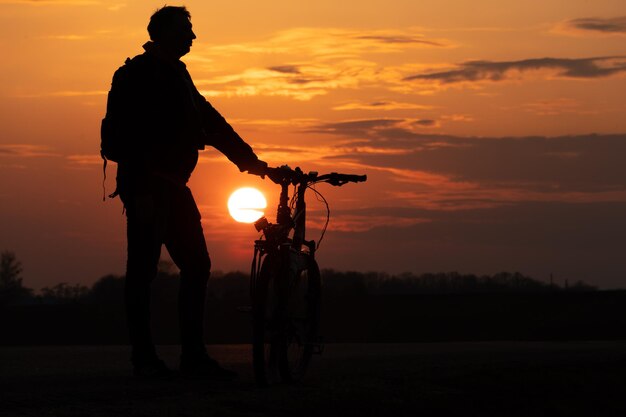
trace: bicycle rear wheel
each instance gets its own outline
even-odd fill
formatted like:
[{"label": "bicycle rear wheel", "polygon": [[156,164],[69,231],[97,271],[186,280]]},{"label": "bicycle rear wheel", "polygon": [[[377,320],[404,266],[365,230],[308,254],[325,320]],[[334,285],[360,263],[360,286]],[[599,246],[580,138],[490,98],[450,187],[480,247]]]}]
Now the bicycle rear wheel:
[{"label": "bicycle rear wheel", "polygon": [[321,284],[319,269],[315,260],[305,253],[290,253],[288,262],[279,262],[279,255],[269,255],[265,258],[257,280],[253,302],[253,363],[256,381],[260,386],[280,382],[295,382],[303,378],[313,354],[319,347],[319,331]]}]

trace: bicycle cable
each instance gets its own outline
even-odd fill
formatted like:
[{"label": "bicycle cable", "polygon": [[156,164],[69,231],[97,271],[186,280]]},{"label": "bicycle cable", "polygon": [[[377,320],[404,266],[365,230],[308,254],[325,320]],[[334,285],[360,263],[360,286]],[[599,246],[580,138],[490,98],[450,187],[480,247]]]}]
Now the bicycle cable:
[{"label": "bicycle cable", "polygon": [[[296,214],[295,209],[297,202],[298,197],[297,193],[297,189],[294,185],[294,191],[289,203],[289,206],[291,213]],[[301,213],[297,213],[297,215],[293,217],[293,221],[296,225],[299,215],[300,217]]]},{"label": "bicycle cable", "polygon": [[322,202],[325,204],[327,213],[326,220],[326,221],[322,229],[322,232],[320,237],[317,242],[317,249],[319,249],[321,242],[323,239],[329,223],[330,217],[330,210],[329,205],[327,201],[323,195],[312,186],[316,183],[314,183],[306,186],[310,189],[315,193],[317,200]]},{"label": "bicycle cable", "polygon": [[[314,187],[318,183],[314,182],[305,186],[311,190],[315,193],[317,201],[324,203],[326,210],[326,220],[322,229],[321,235],[317,242],[316,249],[319,249],[321,242],[325,235],[330,219],[330,208],[328,203],[324,196]],[[296,202],[297,204],[298,194],[294,186],[294,192],[290,200],[289,205],[291,211],[295,210]],[[297,222],[297,216],[293,218],[294,222]],[[299,216],[302,213],[298,213]]]}]

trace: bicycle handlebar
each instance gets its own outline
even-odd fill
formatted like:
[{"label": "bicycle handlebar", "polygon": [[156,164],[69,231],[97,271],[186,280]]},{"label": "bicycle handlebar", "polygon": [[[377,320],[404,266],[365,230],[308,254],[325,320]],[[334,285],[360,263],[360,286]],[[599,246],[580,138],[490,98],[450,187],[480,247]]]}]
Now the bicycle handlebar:
[{"label": "bicycle handlebar", "polygon": [[332,173],[320,175],[316,172],[304,173],[298,166],[295,170],[285,165],[283,166],[274,168],[268,167],[265,174],[276,184],[296,184],[305,182],[308,183],[326,182],[334,186],[341,186],[349,182],[363,182],[367,180],[367,175],[362,175],[342,174],[334,172]]},{"label": "bicycle handlebar", "polygon": [[325,181],[334,186],[340,186],[346,183],[351,182],[363,182],[367,180],[367,175],[355,175],[347,174],[331,173],[327,174],[317,177],[317,181]]}]

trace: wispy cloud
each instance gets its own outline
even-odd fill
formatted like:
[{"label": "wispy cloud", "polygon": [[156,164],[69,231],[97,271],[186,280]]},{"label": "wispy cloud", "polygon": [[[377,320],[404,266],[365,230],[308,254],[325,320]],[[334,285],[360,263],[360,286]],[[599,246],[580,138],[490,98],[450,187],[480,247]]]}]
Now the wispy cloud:
[{"label": "wispy cloud", "polygon": [[606,18],[593,17],[573,19],[566,22],[562,27],[566,30],[570,30],[582,32],[590,32],[598,34],[612,35],[619,34],[626,34],[626,16],[618,16],[620,17]]},{"label": "wispy cloud", "polygon": [[304,65],[298,66],[298,71],[279,71],[275,68],[255,68],[244,70],[241,74],[214,77],[210,80],[202,80],[196,83],[202,94],[211,97],[239,97],[263,95],[268,96],[281,96],[293,98],[299,100],[309,100],[317,96],[328,94],[329,91],[340,88],[355,88],[365,79],[371,79],[375,74],[371,64],[360,63],[351,68],[335,67],[328,65]]},{"label": "wispy cloud", "polygon": [[435,127],[439,126],[439,124],[436,120],[430,119],[418,119],[420,120],[415,120],[412,124],[413,126],[422,127]]},{"label": "wispy cloud", "polygon": [[271,71],[275,71],[280,73],[291,74],[301,74],[301,72],[298,66],[294,65],[284,65],[280,66],[276,66],[267,68]]},{"label": "wispy cloud", "polygon": [[[375,228],[386,227],[396,227],[400,228],[413,226],[421,223],[430,222],[431,219],[419,217],[404,217],[388,214],[387,215],[381,214],[376,215],[368,214],[356,214],[344,213],[341,211],[333,211],[333,215],[330,224],[333,231],[338,232],[365,232]],[[307,218],[307,230],[318,231],[322,229],[325,223],[325,216],[313,214],[309,216],[312,219]]]},{"label": "wispy cloud", "polygon": [[338,28],[325,28],[306,27],[302,28],[292,28],[279,32],[265,40],[244,43],[210,46],[206,52],[220,55],[238,53],[253,53],[290,54],[310,56],[315,56],[326,59],[335,59],[339,57],[356,57],[361,56],[365,53],[393,53],[418,48],[440,48],[453,46],[450,41],[438,39],[428,39],[420,33],[413,29],[402,30],[354,30]]},{"label": "wispy cloud", "polygon": [[[278,165],[283,164],[292,164],[295,159],[300,164],[312,164],[336,167],[340,162],[342,158],[348,161],[355,155],[404,155],[412,151],[396,147],[373,146],[369,143],[362,141],[335,141],[331,144],[318,144],[314,146],[300,145],[302,146],[281,146],[265,143],[258,142],[254,144],[254,148],[257,155],[263,160],[270,161],[274,164]],[[201,153],[200,158],[200,163],[213,163],[218,162],[230,164],[226,157],[217,152],[210,151]],[[352,163],[343,161],[346,166]]]},{"label": "wispy cloud", "polygon": [[370,35],[359,35],[354,37],[355,39],[364,40],[368,40],[380,42],[388,44],[425,45],[435,47],[444,47],[447,45],[444,43],[431,41],[420,38],[413,36],[400,35],[378,34],[374,34]]},{"label": "wispy cloud", "polygon": [[[40,36],[41,39],[73,42],[82,41],[105,40],[113,42],[117,42],[121,39],[126,39],[136,35],[140,32],[130,32],[125,28],[109,28],[105,29],[95,29],[86,30],[81,33],[59,33],[43,35]],[[107,7],[108,10],[113,11],[117,11],[125,5],[120,5],[120,8],[114,7]]]},{"label": "wispy cloud", "polygon": [[126,3],[116,3],[118,4],[113,4],[107,7],[108,10],[115,12],[119,11],[124,8],[128,6],[127,5]]},{"label": "wispy cloud", "polygon": [[68,90],[64,91],[42,92],[37,93],[27,94],[17,94],[12,97],[19,98],[31,98],[54,97],[77,97],[100,96],[109,94],[104,90],[80,91],[75,91]]},{"label": "wispy cloud", "polygon": [[[465,137],[423,133],[422,126],[432,124],[428,119],[381,118],[312,123],[308,120],[303,131],[316,135],[325,134],[337,137],[329,141],[319,141],[317,146],[279,146],[268,144],[255,144],[255,149],[264,160],[289,163],[295,159],[306,165],[327,166],[350,172],[363,172],[380,181],[391,181],[394,185],[387,191],[383,188],[375,191],[382,193],[374,197],[390,201],[401,200],[411,207],[433,210],[456,210],[485,209],[527,202],[567,202],[573,204],[600,202],[626,201],[626,169],[618,156],[626,153],[626,137],[618,135],[600,135],[549,137]],[[355,220],[351,225],[348,220],[342,227],[356,229],[368,227]]]},{"label": "wispy cloud", "polygon": [[273,119],[248,119],[230,118],[229,120],[233,125],[251,127],[257,129],[261,129],[265,128],[269,129],[282,128],[287,128],[300,129],[317,125],[320,123],[320,119],[310,118],[295,118]]},{"label": "wispy cloud", "polygon": [[94,154],[77,154],[73,155],[68,155],[66,158],[71,165],[78,166],[89,166],[98,165],[102,166],[103,162],[102,158],[98,155]]},{"label": "wispy cloud", "polygon": [[320,124],[310,131],[317,132],[344,135],[361,135],[365,134],[369,136],[376,130],[389,128],[397,125],[405,119],[369,119],[353,120]]},{"label": "wispy cloud", "polygon": [[377,100],[379,101],[363,102],[352,102],[346,103],[333,107],[333,110],[343,111],[348,110],[364,110],[381,111],[404,110],[431,110],[437,107],[434,106],[419,104],[408,102],[399,102],[391,100]]},{"label": "wispy cloud", "polygon": [[545,71],[547,77],[553,77],[587,79],[606,77],[626,71],[626,56],[605,56],[598,57],[574,59],[562,58],[546,58],[528,59],[516,61],[470,61],[459,64],[454,68],[444,71],[416,74],[404,77],[404,81],[409,81],[441,84],[441,85],[490,81],[495,82],[517,78],[531,72]]},{"label": "wispy cloud", "polygon": [[420,120],[400,119],[368,119],[320,124],[309,128],[309,132],[330,134],[344,138],[344,144],[329,151],[325,158],[361,171],[378,172],[399,184],[408,184],[406,191],[415,196],[415,203],[428,201],[429,207],[466,208],[469,203],[478,199],[481,205],[508,204],[523,201],[567,201],[571,202],[626,201],[626,167],[619,157],[626,153],[626,135],[596,135],[549,137],[468,137],[427,134],[420,132]]},{"label": "wispy cloud", "polygon": [[17,4],[40,5],[55,5],[64,6],[71,5],[80,6],[100,4],[103,2],[95,0],[0,0],[0,4]]},{"label": "wispy cloud", "polygon": [[475,120],[472,116],[465,114],[445,114],[440,116],[440,119],[447,121],[458,122],[472,122]]},{"label": "wispy cloud", "polygon": [[305,129],[306,132],[315,133],[323,133],[342,136],[348,138],[359,139],[363,139],[384,147],[392,147],[408,149],[417,149],[416,147],[430,146],[429,141],[423,139],[432,137],[423,135],[423,128],[438,127],[440,121],[432,119],[385,118],[379,118],[377,119],[362,119],[325,123],[321,123],[315,126],[310,126]]},{"label": "wispy cloud", "polygon": [[23,144],[0,144],[0,157],[32,158],[48,157],[53,156],[61,156],[51,148],[43,145]]},{"label": "wispy cloud", "polygon": [[[300,100],[308,100],[337,89],[349,89],[389,82],[397,83],[399,77],[396,72],[382,67],[373,56],[377,54],[405,53],[413,49],[449,47],[448,41],[427,39],[413,30],[402,31],[380,30],[376,31],[368,30],[363,31],[327,28],[294,28],[277,33],[266,40],[238,44],[218,45],[198,45],[187,60],[201,70],[211,71],[211,77],[195,82],[203,93],[209,96],[251,96],[255,95],[284,96]],[[248,61],[247,55],[264,56],[264,60],[270,63],[265,67],[248,68],[234,72],[230,69],[227,75],[215,74],[215,62],[223,61],[225,57],[240,57]]]},{"label": "wispy cloud", "polygon": [[65,35],[51,35],[44,37],[47,39],[64,40],[75,41],[79,41],[89,39],[89,36],[85,35],[71,34],[67,34]]},{"label": "wispy cloud", "polygon": [[568,98],[561,98],[559,99],[550,99],[540,100],[524,104],[521,107],[525,110],[532,113],[543,116],[550,116],[569,113],[580,114],[596,114],[598,111],[588,110],[584,110],[580,101]]}]

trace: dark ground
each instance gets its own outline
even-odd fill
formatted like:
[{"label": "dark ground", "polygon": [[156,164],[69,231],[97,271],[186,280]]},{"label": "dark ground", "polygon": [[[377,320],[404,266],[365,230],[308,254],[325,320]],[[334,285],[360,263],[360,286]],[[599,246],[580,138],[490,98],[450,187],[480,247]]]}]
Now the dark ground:
[{"label": "dark ground", "polygon": [[[384,344],[328,344],[322,357],[316,357],[304,383],[296,386],[277,386],[264,389],[256,388],[252,381],[249,345],[216,345],[210,347],[211,353],[225,365],[239,372],[240,378],[232,383],[178,379],[164,381],[136,380],[129,376],[128,348],[119,346],[0,347],[0,416],[227,416],[436,416],[441,415],[478,416],[626,416],[626,342],[605,342],[495,342]],[[161,346],[158,351],[171,366],[177,365],[178,346]]]},{"label": "dark ground", "polygon": [[[388,295],[356,294],[337,294],[324,288],[321,323],[324,340],[330,343],[408,343],[507,340],[511,341],[626,340],[626,291],[473,293],[448,293]],[[15,305],[0,309],[0,346],[55,345],[125,345],[128,339],[123,302],[123,282],[119,280],[118,291],[104,301]],[[250,314],[240,312],[240,307],[250,305],[248,289],[241,287],[236,293],[208,299],[205,335],[209,344],[234,344],[249,343],[252,323]],[[178,344],[179,338],[177,295],[178,280],[172,279],[161,284],[153,294],[152,306],[153,332],[155,343],[162,345]]]}]

